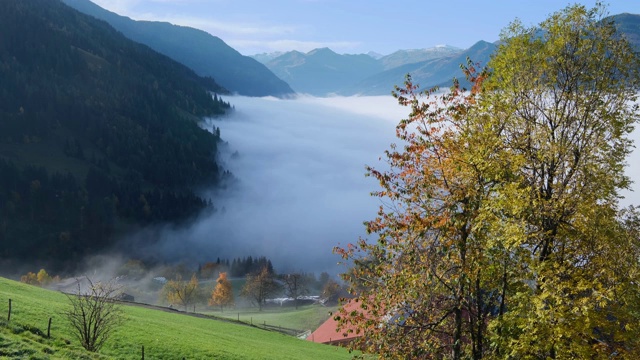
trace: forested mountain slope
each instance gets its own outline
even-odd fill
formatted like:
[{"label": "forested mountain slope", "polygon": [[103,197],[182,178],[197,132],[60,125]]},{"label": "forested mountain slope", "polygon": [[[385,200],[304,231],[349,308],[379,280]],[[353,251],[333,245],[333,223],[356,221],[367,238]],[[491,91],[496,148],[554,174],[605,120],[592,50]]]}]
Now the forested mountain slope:
[{"label": "forested mountain slope", "polygon": [[115,28],[131,39],[147,45],[153,49],[174,59],[186,65],[202,76],[211,76],[230,91],[249,96],[288,96],[294,93],[287,83],[280,79],[262,64],[250,57],[244,56],[226,44],[223,40],[204,31],[188,27],[174,25],[164,22],[138,21],[107,11],[88,0],[62,0],[67,4],[82,12],[106,21]]},{"label": "forested mountain slope", "polygon": [[636,14],[623,13],[623,14],[614,15],[610,19],[614,21],[616,25],[618,31],[622,32],[633,47],[636,52],[640,51],[640,15]]},{"label": "forested mountain slope", "polygon": [[179,221],[190,217],[207,206],[207,201],[196,196],[190,189],[201,184],[216,184],[225,173],[214,160],[220,135],[208,133],[197,125],[199,117],[225,113],[229,105],[210,93],[227,91],[210,78],[202,78],[186,67],[144,46],[127,39],[104,22],[76,11],[57,0],[2,0],[0,4],[0,259],[43,259],[72,263],[83,255],[111,245],[122,224],[142,224],[160,221]]}]

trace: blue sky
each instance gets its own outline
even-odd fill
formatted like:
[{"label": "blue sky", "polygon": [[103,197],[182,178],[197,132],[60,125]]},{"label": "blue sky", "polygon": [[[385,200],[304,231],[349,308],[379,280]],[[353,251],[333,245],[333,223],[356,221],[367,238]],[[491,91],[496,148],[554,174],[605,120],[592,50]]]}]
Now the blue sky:
[{"label": "blue sky", "polygon": [[[265,52],[297,50],[305,52],[320,47],[329,47],[338,53],[364,53],[370,51],[387,54],[399,49],[427,48],[442,44],[466,48],[479,40],[494,41],[499,38],[500,31],[517,17],[526,25],[535,25],[542,21],[550,14],[573,2],[550,0],[491,0],[485,1],[453,0],[209,0],[91,0],[104,8],[138,20],[158,20],[201,29],[219,37],[245,55]],[[608,4],[609,14],[617,14],[625,12],[640,14],[640,0],[610,0]],[[592,8],[596,0],[576,2]]]}]

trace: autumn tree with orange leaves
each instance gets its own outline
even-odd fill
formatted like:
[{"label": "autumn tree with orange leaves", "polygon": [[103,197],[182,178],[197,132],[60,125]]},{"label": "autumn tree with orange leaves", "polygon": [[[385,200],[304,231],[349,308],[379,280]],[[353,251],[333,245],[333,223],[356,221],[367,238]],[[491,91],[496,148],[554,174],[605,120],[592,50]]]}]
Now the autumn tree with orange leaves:
[{"label": "autumn tree with orange leaves", "polygon": [[395,128],[401,144],[386,152],[390,170],[367,169],[379,181],[381,189],[373,194],[384,201],[375,219],[367,223],[368,233],[377,235],[375,243],[364,239],[337,250],[351,267],[343,278],[349,283],[360,310],[336,314],[343,332],[363,333],[354,346],[384,358],[422,359],[543,358],[640,358],[640,214],[633,208],[621,209],[618,203],[621,190],[630,188],[623,166],[632,146],[628,136],[640,117],[635,101],[640,85],[638,59],[599,5],[591,10],[576,4],[554,14],[537,27],[527,28],[516,22],[504,31],[499,49],[488,65],[491,73],[470,63],[464,68],[473,88],[466,92],[455,83],[449,92],[419,91],[409,76],[405,85],[394,93],[400,104],[411,108],[410,115]]},{"label": "autumn tree with orange leaves", "polygon": [[225,306],[234,306],[234,297],[231,282],[228,280],[226,272],[221,272],[218,277],[216,286],[212,292],[211,296],[208,302],[209,306],[220,306],[220,309],[222,312]]},{"label": "autumn tree with orange leaves", "polygon": [[[411,358],[452,356],[459,359],[463,353],[482,352],[485,341],[488,316],[500,306],[499,293],[489,291],[499,286],[501,267],[489,263],[489,258],[505,261],[508,256],[497,246],[490,246],[487,227],[478,225],[486,215],[480,206],[491,197],[498,178],[509,176],[510,169],[497,167],[493,161],[498,155],[492,139],[478,124],[469,121],[478,92],[464,93],[456,84],[450,92],[436,96],[433,90],[420,93],[408,77],[405,88],[396,90],[399,103],[412,108],[411,116],[397,125],[397,135],[406,144],[401,152],[395,147],[386,152],[392,171],[381,172],[369,167],[369,174],[378,179],[383,189],[374,195],[393,201],[393,206],[380,208],[378,218],[367,223],[368,232],[380,235],[376,244],[361,240],[358,244],[338,251],[347,259],[356,263],[345,279],[361,290],[357,300],[368,315],[364,317],[341,314],[340,319],[346,325],[354,325],[366,333],[358,345],[385,356],[400,355]],[[471,67],[469,73],[479,89],[485,73],[476,74]],[[389,318],[383,327],[378,324],[382,318]],[[420,101],[421,96],[430,97],[428,102]]]}]

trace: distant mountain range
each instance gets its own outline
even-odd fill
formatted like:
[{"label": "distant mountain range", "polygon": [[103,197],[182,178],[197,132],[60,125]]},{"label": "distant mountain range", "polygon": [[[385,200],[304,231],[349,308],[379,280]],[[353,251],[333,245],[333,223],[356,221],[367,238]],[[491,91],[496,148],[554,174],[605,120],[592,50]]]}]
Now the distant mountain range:
[{"label": "distant mountain range", "polygon": [[339,93],[343,95],[388,95],[393,90],[395,85],[402,86],[406,74],[411,74],[414,84],[419,84],[422,88],[426,88],[435,86],[446,87],[450,86],[454,77],[459,79],[463,86],[467,85],[465,77],[460,68],[460,64],[466,64],[468,58],[477,63],[487,64],[497,45],[484,41],[479,41],[468,49],[448,53],[441,56],[422,61],[406,63],[372,75],[355,83],[349,87],[342,88]]},{"label": "distant mountain range", "polygon": [[284,52],[280,51],[276,51],[278,52],[264,53],[256,54],[250,56],[253,58],[260,62],[260,63],[265,64],[270,61],[284,54]]},{"label": "distant mountain range", "polygon": [[[107,11],[88,0],[61,0],[80,11],[105,21],[131,39],[141,43],[186,65],[202,76],[209,76],[229,91],[248,96],[272,96],[287,97],[297,92],[319,96],[336,95],[387,95],[398,85],[402,85],[406,74],[411,74],[414,82],[424,88],[436,86],[445,87],[451,85],[453,78],[457,78],[463,86],[468,85],[460,68],[468,59],[480,64],[486,64],[497,47],[496,43],[480,40],[467,50],[445,45],[422,49],[399,50],[388,55],[371,52],[364,54],[338,54],[328,48],[315,49],[306,53],[295,51],[256,54],[250,57],[242,55],[218,38],[203,31],[164,22],[138,21]],[[640,15],[620,14],[611,17],[636,49],[640,51]]]},{"label": "distant mountain range", "polygon": [[258,60],[264,62],[269,69],[292,86],[295,91],[323,97],[330,94],[349,95],[374,95],[389,94],[393,87],[402,83],[406,74],[411,73],[418,84],[440,85],[450,80],[460,72],[459,66],[469,55],[474,61],[487,62],[496,45],[482,41],[466,50],[446,45],[423,49],[400,50],[386,56],[371,52],[367,54],[345,55],[338,54],[327,48],[313,50],[305,54],[297,51],[277,54],[260,54],[253,57]]},{"label": "distant mountain range", "polygon": [[274,58],[266,63],[267,67],[279,77],[291,85],[295,91],[320,96],[329,94],[352,85],[355,79],[363,79],[384,70],[383,65],[377,60],[365,54],[355,55],[340,55],[327,48],[313,50],[305,54],[297,51],[291,51]]},{"label": "distant mountain range", "polygon": [[221,85],[232,92],[249,96],[273,96],[286,97],[294,93],[287,83],[276,76],[262,64],[250,57],[244,56],[226,44],[223,40],[204,31],[188,27],[173,25],[167,22],[135,21],[131,19],[106,10],[88,0],[61,0],[66,4],[84,13],[105,21],[129,38],[145,45],[193,69],[199,75],[212,77]]},{"label": "distant mountain range", "polygon": [[[468,85],[460,68],[460,64],[466,64],[468,58],[481,65],[487,64],[491,56],[497,48],[497,44],[480,40],[467,50],[445,45],[424,49],[400,50],[385,56],[373,52],[357,55],[340,55],[327,48],[313,50],[305,54],[295,51],[284,53],[261,54],[252,56],[257,60],[263,62],[271,71],[290,84],[295,91],[323,97],[331,94],[346,95],[387,95],[393,90],[395,85],[402,85],[406,74],[411,74],[414,82],[424,88],[436,86],[447,87],[451,85],[453,78],[457,78],[463,86]],[[619,14],[611,17],[619,29],[631,43],[637,51],[640,51],[640,15],[630,14]]]},{"label": "distant mountain range", "polygon": [[457,55],[463,52],[463,49],[447,45],[440,45],[432,48],[421,49],[399,50],[389,55],[381,56],[377,58],[384,66],[384,69],[387,70],[408,64],[416,63],[434,59],[450,57]]}]

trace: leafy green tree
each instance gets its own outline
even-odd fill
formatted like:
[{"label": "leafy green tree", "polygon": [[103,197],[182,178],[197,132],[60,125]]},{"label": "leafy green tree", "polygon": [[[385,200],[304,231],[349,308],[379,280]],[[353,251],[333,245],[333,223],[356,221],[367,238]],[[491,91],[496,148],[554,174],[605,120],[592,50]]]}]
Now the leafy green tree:
[{"label": "leafy green tree", "polygon": [[389,204],[380,208],[377,218],[367,223],[367,231],[379,237],[373,244],[364,240],[336,251],[355,266],[343,278],[350,283],[362,310],[338,315],[344,331],[365,332],[357,346],[388,358],[581,358],[638,357],[640,329],[635,326],[640,318],[638,215],[634,209],[618,210],[619,191],[630,186],[624,174],[624,162],[632,147],[628,135],[639,118],[635,102],[638,89],[638,62],[627,42],[618,35],[600,5],[590,10],[576,4],[556,13],[535,28],[525,28],[517,22],[504,31],[500,48],[486,69],[478,72],[471,63],[465,69],[473,87],[465,93],[455,84],[449,92],[437,96],[431,91],[419,92],[409,78],[404,88],[395,91],[400,104],[412,107],[410,115],[396,127],[404,148],[387,151],[390,171],[368,170],[379,181],[383,190],[373,193]]}]

